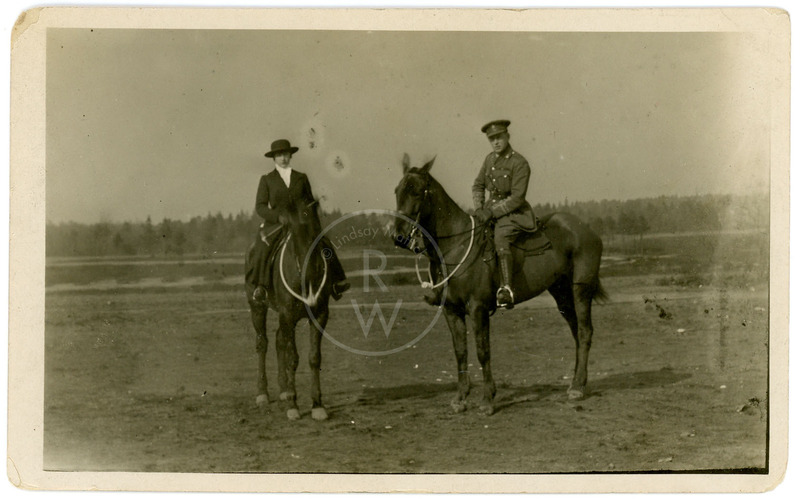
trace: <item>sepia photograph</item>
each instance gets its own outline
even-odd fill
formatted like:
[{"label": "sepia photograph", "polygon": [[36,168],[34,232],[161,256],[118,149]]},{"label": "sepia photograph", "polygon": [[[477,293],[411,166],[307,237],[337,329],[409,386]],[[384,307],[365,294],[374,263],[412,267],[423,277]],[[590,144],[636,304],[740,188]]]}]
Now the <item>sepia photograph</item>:
[{"label": "sepia photograph", "polygon": [[764,492],[778,485],[786,468],[788,438],[789,14],[781,9],[224,9],[49,7],[21,12],[11,35],[11,155],[8,457],[11,483],[22,488],[183,491],[370,492]]}]

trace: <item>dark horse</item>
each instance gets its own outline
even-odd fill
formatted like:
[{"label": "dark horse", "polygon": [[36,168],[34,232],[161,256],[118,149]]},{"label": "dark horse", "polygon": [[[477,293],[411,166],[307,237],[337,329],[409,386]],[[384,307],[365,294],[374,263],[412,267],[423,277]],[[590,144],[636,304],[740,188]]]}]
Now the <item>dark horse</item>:
[{"label": "dark horse", "polygon": [[[410,168],[407,154],[403,160],[404,176],[395,190],[399,215],[395,220],[395,243],[416,253],[424,251],[433,263],[441,264],[440,252],[446,263],[443,272],[453,276],[444,279],[444,312],[452,337],[458,368],[458,392],[451,405],[457,413],[466,409],[466,399],[470,389],[465,318],[469,318],[476,343],[477,355],[482,368],[484,385],[481,411],[490,414],[494,412],[493,400],[497,391],[492,375],[490,355],[490,316],[496,309],[496,292],[500,279],[494,260],[484,260],[489,243],[481,225],[459,207],[431,175],[432,159],[421,168]],[[574,216],[566,213],[556,213],[540,219],[552,246],[541,254],[528,256],[516,248],[513,286],[516,302],[522,302],[548,290],[556,301],[559,310],[569,325],[576,344],[576,359],[573,379],[567,395],[571,399],[584,398],[587,379],[587,361],[592,338],[591,306],[593,299],[603,300],[605,296],[598,275],[602,250],[602,241],[593,231]],[[425,237],[411,221],[417,222],[419,227],[427,231]]]},{"label": "dark horse", "polygon": [[[299,360],[295,339],[295,326],[300,319],[308,317],[310,329],[310,345],[308,358],[311,374],[312,417],[317,420],[327,419],[327,413],[322,403],[320,386],[321,338],[329,316],[329,299],[331,290],[324,250],[320,244],[321,226],[317,215],[316,202],[307,207],[299,207],[299,203],[290,205],[287,212],[286,235],[276,246],[275,257],[270,276],[272,285],[268,290],[268,306],[278,312],[279,326],[276,332],[276,345],[278,360],[278,379],[281,401],[286,404],[286,414],[289,419],[298,419],[300,415],[296,401],[295,375]],[[245,288],[250,308],[252,322],[256,332],[256,348],[258,355],[258,391],[257,404],[265,407],[269,402],[265,369],[268,344],[266,330],[268,307],[252,300],[254,285],[246,283]],[[250,267],[251,253],[246,255],[246,269]]]}]

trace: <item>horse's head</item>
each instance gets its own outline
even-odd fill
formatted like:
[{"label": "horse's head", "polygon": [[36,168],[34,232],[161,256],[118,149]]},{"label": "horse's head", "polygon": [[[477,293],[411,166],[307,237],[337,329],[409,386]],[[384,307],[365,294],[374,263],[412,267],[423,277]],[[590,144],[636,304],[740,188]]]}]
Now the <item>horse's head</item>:
[{"label": "horse's head", "polygon": [[303,253],[307,253],[308,250],[314,242],[320,236],[322,229],[318,213],[319,200],[316,200],[309,204],[301,201],[291,200],[286,208],[285,215],[287,219],[287,227],[293,237],[293,241],[301,248]]},{"label": "horse's head", "polygon": [[393,234],[395,245],[408,249],[416,253],[422,252],[425,248],[424,236],[420,227],[428,222],[433,210],[431,200],[431,192],[434,182],[433,177],[429,174],[435,158],[429,161],[420,168],[411,167],[408,155],[404,154],[402,163],[404,176],[395,190],[397,206],[396,210],[399,215],[395,219],[395,225]]}]

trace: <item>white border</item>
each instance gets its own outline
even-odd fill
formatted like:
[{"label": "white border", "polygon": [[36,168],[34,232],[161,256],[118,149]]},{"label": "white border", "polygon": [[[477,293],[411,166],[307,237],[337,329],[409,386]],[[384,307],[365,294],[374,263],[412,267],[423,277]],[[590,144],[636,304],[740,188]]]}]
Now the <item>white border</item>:
[{"label": "white border", "polygon": [[[665,476],[656,476],[654,480],[648,480],[653,477],[639,475],[629,476],[611,476],[616,479],[611,490],[624,490],[629,482],[634,482],[633,490],[644,491],[662,491],[671,492],[685,490],[701,490],[708,487],[706,476],[679,476],[684,479],[680,485],[675,485],[673,480],[664,485]],[[234,478],[226,481],[238,486],[237,476],[211,476],[207,475],[195,476],[177,476],[170,474],[154,474],[153,477],[145,477],[156,484],[154,488],[165,487],[195,491],[207,491],[214,492],[227,485],[223,479]],[[384,486],[398,490],[454,490],[460,492],[483,491],[486,487],[481,477],[458,477],[445,487],[439,481],[432,488],[428,486],[427,477],[418,477],[412,488],[406,484],[408,476],[380,476],[388,483]],[[581,476],[557,476],[565,490],[574,491],[588,490],[593,493],[602,489],[598,484],[601,478],[610,478],[606,476]],[[273,482],[279,482],[283,489],[302,491],[308,486],[294,476],[258,476],[261,482],[252,489],[264,491],[274,490]],[[33,6],[19,2],[5,2],[2,7],[6,15],[3,27],[6,32],[6,40],[10,40],[13,21],[21,10]],[[112,488],[126,490],[142,490],[142,474],[120,474],[113,476],[115,482]],[[636,7],[663,6],[662,2],[639,2],[635,4],[603,4],[588,2],[560,2],[558,6],[619,7]],[[334,485],[329,485],[326,477],[315,476],[315,483],[319,483],[318,487],[323,490],[328,489],[332,491],[350,488],[357,489],[361,487],[359,483],[351,487],[347,480],[337,480]],[[69,474],[64,474],[70,479],[67,484],[60,485],[58,480],[53,480],[55,486],[66,487],[90,487],[93,483],[93,478],[90,473],[76,478]],[[731,481],[724,477],[716,479],[720,483],[713,486],[719,491],[735,491],[743,489],[738,485],[743,476],[731,476]],[[793,478],[788,476],[792,473],[790,464],[787,479],[770,494],[776,496],[793,494]],[[365,5],[376,6],[381,4],[360,2],[346,3],[338,2],[322,3],[306,4],[308,6],[325,7],[343,5],[360,7]],[[189,2],[175,1],[164,4],[149,3],[144,5],[206,6],[215,4],[201,1]],[[438,2],[434,5],[450,7],[484,7],[476,2]],[[388,7],[397,7],[430,6],[431,2],[394,2],[382,4]],[[268,4],[251,2],[236,2],[241,6],[292,6],[293,2],[269,2]],[[504,478],[504,487],[508,490],[525,489],[517,484],[519,475]],[[131,5],[124,2],[107,1],[105,2],[82,2],[81,5]],[[507,1],[500,5],[512,7],[534,7],[528,3]],[[570,31],[576,29],[589,29],[597,24],[595,21],[587,21],[588,26],[571,25]],[[35,277],[38,273],[35,267],[26,272],[15,266],[14,274],[29,273]],[[23,492],[12,488],[12,497],[18,498],[21,494],[28,495],[37,493]],[[786,319],[772,319],[773,326],[787,324]],[[737,6],[737,2],[718,2],[717,6]],[[785,295],[785,289],[779,288],[771,293],[778,296]],[[786,185],[772,189],[788,192],[789,188]],[[715,2],[706,2],[695,6],[714,6]],[[226,16],[217,16],[216,21],[226,22]],[[780,7],[790,11],[789,7],[770,4],[764,6]],[[66,2],[47,2],[47,5],[58,5]],[[567,480],[562,477],[578,478],[576,485],[573,480]],[[741,3],[742,7],[753,6],[753,3]],[[788,266],[773,260],[772,265]],[[8,228],[2,227],[3,234],[8,234]],[[726,501],[737,495],[726,495]],[[779,272],[784,275],[787,269],[781,268]],[[101,484],[95,487],[106,489],[105,484]],[[31,396],[28,400],[35,402],[36,396]],[[20,235],[13,237],[19,244]],[[241,22],[232,27],[242,27]],[[425,26],[414,25],[420,30]],[[617,501],[621,496],[617,495],[613,498]],[[10,63],[6,62],[5,68],[9,68]],[[18,382],[11,382],[15,388]],[[532,29],[527,24],[525,29]],[[4,391],[7,386],[0,386]],[[681,497],[692,497],[686,494]],[[302,24],[307,28],[307,22]],[[4,266],[3,271],[9,271]],[[778,377],[771,373],[774,379]],[[89,497],[85,494],[79,497]],[[57,498],[57,494],[50,494]],[[396,24],[390,25],[396,28]],[[4,223],[9,221],[5,218]]]}]

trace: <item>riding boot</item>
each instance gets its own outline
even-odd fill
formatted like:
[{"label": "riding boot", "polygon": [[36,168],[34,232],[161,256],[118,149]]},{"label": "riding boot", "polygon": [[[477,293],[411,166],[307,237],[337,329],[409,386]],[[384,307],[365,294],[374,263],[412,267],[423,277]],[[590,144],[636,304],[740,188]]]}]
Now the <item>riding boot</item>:
[{"label": "riding boot", "polygon": [[345,281],[340,281],[342,282],[335,283],[332,288],[331,296],[337,301],[341,299],[343,295],[350,287],[350,283]]},{"label": "riding boot", "polygon": [[258,305],[266,305],[267,299],[267,292],[264,281],[267,277],[266,270],[266,264],[268,252],[268,247],[258,236],[248,251],[249,258],[248,261],[248,266],[245,273],[245,282],[249,285],[253,285],[253,292],[250,300]]},{"label": "riding boot", "polygon": [[503,285],[497,290],[497,306],[508,309],[512,309],[514,306],[514,297],[513,292],[511,289],[511,275],[513,267],[513,257],[511,253],[499,253],[498,256],[502,275]]}]

